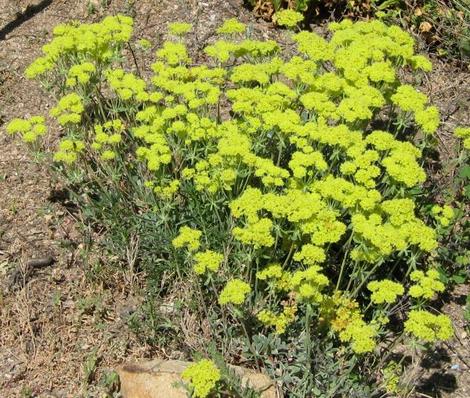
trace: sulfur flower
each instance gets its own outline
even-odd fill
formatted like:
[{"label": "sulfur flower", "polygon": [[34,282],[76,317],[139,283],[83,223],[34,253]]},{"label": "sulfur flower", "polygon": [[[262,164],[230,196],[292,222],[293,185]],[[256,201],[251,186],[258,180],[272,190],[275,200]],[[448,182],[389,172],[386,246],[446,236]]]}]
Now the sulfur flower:
[{"label": "sulfur flower", "polygon": [[182,36],[189,32],[192,28],[192,24],[188,23],[176,22],[174,23],[170,23],[168,29],[170,33],[175,35],[178,36]]},{"label": "sulfur flower", "polygon": [[16,118],[11,120],[7,126],[6,130],[8,134],[19,134],[24,142],[28,143],[32,143],[36,141],[39,137],[44,135],[47,130],[45,123],[45,118],[42,116],[32,116],[31,118],[25,119]]},{"label": "sulfur flower", "polygon": [[143,39],[139,39],[137,43],[143,50],[147,50],[151,48],[152,46],[152,44],[148,39],[142,38]]},{"label": "sulfur flower", "polygon": [[228,35],[239,33],[244,33],[246,29],[246,26],[235,18],[231,18],[224,21],[224,23],[218,28],[216,32],[219,34],[223,34]]},{"label": "sulfur flower", "polygon": [[36,59],[33,63],[28,66],[25,71],[25,75],[28,79],[32,79],[38,76],[46,73],[54,68],[54,60],[48,57],[44,56],[45,57],[40,57]]},{"label": "sulfur flower", "polygon": [[75,93],[71,93],[61,98],[56,106],[57,107],[52,108],[50,112],[51,116],[56,117],[59,123],[63,126],[69,124],[76,124],[80,122],[82,113],[84,111],[84,107],[82,99],[79,95]]},{"label": "sulfur flower", "polygon": [[32,78],[45,73],[51,70],[56,66],[60,65],[62,68],[62,60],[77,59],[79,60],[89,58],[91,54],[92,56],[101,63],[109,63],[111,58],[119,53],[124,43],[128,42],[132,34],[133,28],[133,19],[124,15],[119,14],[114,16],[109,16],[103,19],[100,23],[80,24],[73,22],[69,24],[60,24],[54,28],[52,41],[42,47],[43,55],[34,61],[25,71],[27,77]]},{"label": "sulfur flower", "polygon": [[261,191],[257,188],[247,187],[243,193],[236,199],[231,202],[230,205],[231,212],[234,217],[238,218],[243,216],[246,217],[248,222],[251,223],[255,222],[259,220],[258,212],[263,208],[263,195]]},{"label": "sulfur flower", "polygon": [[454,210],[450,205],[446,205],[442,206],[434,205],[431,210],[431,213],[434,218],[439,222],[439,224],[445,227],[449,226],[455,215]]},{"label": "sulfur flower", "polygon": [[388,155],[382,159],[382,164],[385,168],[388,174],[396,181],[402,183],[408,187],[412,187],[418,185],[426,180],[426,175],[422,167],[418,164],[417,159],[420,155],[419,151],[411,144],[407,142],[395,142],[391,150]]},{"label": "sulfur flower", "polygon": [[256,277],[260,280],[276,279],[280,279],[282,276],[284,271],[283,270],[281,265],[276,263],[277,264],[271,264],[266,267],[262,270],[257,272]]},{"label": "sulfur flower", "polygon": [[377,334],[376,328],[372,325],[368,324],[358,317],[354,317],[348,324],[344,330],[339,333],[340,340],[344,342],[349,341],[352,349],[355,353],[360,354],[373,351],[376,346],[374,338]]},{"label": "sulfur flower", "polygon": [[218,253],[210,250],[205,250],[207,251],[196,253],[194,256],[195,263],[193,267],[195,274],[202,275],[208,271],[212,272],[216,272],[219,268],[224,258],[223,254]]},{"label": "sulfur flower", "polygon": [[264,310],[260,311],[257,315],[258,320],[266,326],[275,327],[275,333],[279,335],[285,333],[287,326],[291,324],[295,319],[295,315],[297,310],[296,306],[285,306],[282,312],[276,315],[275,313],[269,310]]},{"label": "sulfur flower", "polygon": [[297,261],[301,262],[306,265],[312,265],[322,263],[326,258],[325,252],[323,248],[310,244],[306,244],[302,246],[300,251],[294,254],[293,259]]},{"label": "sulfur flower", "polygon": [[182,372],[181,376],[183,380],[188,382],[193,391],[193,397],[200,398],[205,398],[216,389],[217,382],[221,379],[221,375],[220,371],[216,366],[213,361],[207,359],[203,359],[189,366]]},{"label": "sulfur flower", "polygon": [[459,138],[463,139],[463,145],[465,149],[470,150],[470,127],[457,127],[454,132],[454,135]]},{"label": "sulfur flower", "polygon": [[304,18],[302,14],[293,10],[289,9],[285,9],[275,13],[273,17],[273,21],[275,21],[277,25],[286,27],[291,28],[296,27],[299,22],[303,21]]},{"label": "sulfur flower", "polygon": [[408,320],[405,323],[405,331],[426,342],[434,342],[440,340],[449,340],[453,335],[453,329],[451,320],[446,315],[435,315],[427,311],[421,310],[411,310],[408,316]]},{"label": "sulfur flower", "polygon": [[371,301],[376,304],[388,303],[390,304],[395,302],[398,296],[403,295],[404,291],[404,287],[400,284],[386,279],[379,281],[374,281],[370,282],[367,286],[368,290],[372,291],[371,297]]},{"label": "sulfur flower", "polygon": [[311,266],[303,271],[297,271],[293,273],[289,283],[292,291],[296,292],[301,299],[308,302],[319,303],[323,300],[323,294],[320,292],[330,283],[327,277],[321,273],[321,268],[317,266]]},{"label": "sulfur flower", "polygon": [[69,165],[75,162],[78,158],[78,154],[84,151],[85,147],[85,143],[81,140],[72,139],[68,138],[63,138],[59,143],[59,147],[58,151],[54,155],[53,160],[58,162],[62,162]]},{"label": "sulfur flower", "polygon": [[427,102],[427,98],[425,94],[418,92],[413,86],[404,84],[398,87],[395,93],[391,97],[392,102],[406,112],[411,111],[415,112],[418,111],[423,111],[424,107]]},{"label": "sulfur flower", "polygon": [[434,106],[430,106],[421,110],[417,110],[415,113],[415,120],[425,134],[431,134],[435,133],[440,123],[440,116],[438,108]]},{"label": "sulfur flower", "polygon": [[180,228],[178,236],[172,240],[172,243],[175,248],[186,248],[190,251],[195,251],[199,249],[200,243],[200,239],[202,232],[196,229],[193,229],[187,226],[184,226]]},{"label": "sulfur flower", "polygon": [[[436,250],[438,233],[419,219],[414,193],[426,179],[421,150],[413,144],[412,130],[405,128],[413,121],[423,134],[432,134],[439,125],[439,112],[415,86],[400,83],[402,66],[430,70],[430,62],[414,53],[414,43],[409,34],[378,21],[355,23],[347,20],[329,25],[333,34],[327,39],[309,31],[290,35],[297,46],[281,53],[281,46],[273,40],[262,41],[245,38],[246,26],[236,19],[227,20],[216,30],[220,36],[203,51],[216,62],[194,66],[182,37],[192,28],[188,23],[169,24],[169,39],[157,50],[151,83],[123,68],[123,50],[132,33],[132,20],[123,16],[107,18],[98,24],[70,24],[56,27],[53,40],[43,47],[43,54],[27,71],[27,75],[51,78],[63,69],[67,87],[78,87],[77,92],[63,97],[51,113],[71,136],[62,141],[53,159],[70,164],[79,159],[93,161],[92,171],[115,158],[122,160],[111,167],[118,175],[123,161],[125,171],[145,176],[146,197],[156,200],[156,206],[188,217],[188,210],[199,208],[197,201],[206,201],[206,209],[194,215],[201,230],[183,225],[172,241],[174,257],[185,253],[197,275],[211,275],[221,269],[225,254],[201,247],[203,223],[221,217],[225,228],[231,229],[235,261],[250,280],[228,279],[218,298],[219,305],[244,305],[251,297],[251,282],[256,282],[257,294],[265,305],[255,314],[260,322],[281,335],[295,319],[296,305],[287,305],[285,299],[315,307],[315,317],[333,301],[323,321],[357,354],[373,351],[379,327],[386,322],[383,310],[370,324],[358,303],[347,295],[328,297],[328,284],[336,278],[336,267],[320,268],[321,263],[337,263],[337,255],[345,254],[344,242],[352,237],[345,261],[363,261],[365,268],[400,257],[404,261],[411,255]],[[411,272],[410,294],[419,304],[445,289],[435,270]],[[375,280],[377,272],[367,286],[372,304],[384,305],[396,302],[404,292],[404,286],[391,280]],[[6,131],[20,134],[28,141],[45,132],[43,119],[14,119]],[[207,361],[203,362],[213,378],[188,375],[195,396],[212,395],[220,375]],[[293,28],[302,22],[303,15],[287,9],[274,15],[277,25]],[[449,223],[454,216],[450,206],[436,207],[431,212],[441,226]],[[94,82],[102,82],[105,109],[91,106],[97,98],[88,92]],[[464,147],[470,147],[470,128],[458,128],[454,134],[464,139]],[[207,245],[221,237],[211,232],[204,241]],[[393,126],[389,131],[372,130],[378,125]],[[414,317],[411,313],[407,328],[412,331]],[[141,48],[151,48],[150,42],[140,41]],[[224,208],[217,215],[213,210],[216,206]],[[255,276],[247,271],[259,266]],[[127,121],[113,120],[124,115]]]},{"label": "sulfur flower", "polygon": [[380,82],[393,83],[396,79],[396,75],[395,70],[392,64],[388,61],[384,61],[380,62],[375,62],[365,68],[364,71],[368,76],[370,81],[375,82]]},{"label": "sulfur flower", "polygon": [[432,64],[430,60],[426,57],[422,55],[415,55],[410,58],[411,64],[412,65],[414,69],[420,69],[423,71],[428,72],[432,70]]},{"label": "sulfur flower", "polygon": [[216,59],[221,62],[227,62],[232,54],[236,51],[238,47],[237,44],[228,41],[222,40],[218,40],[213,44],[205,47],[204,51],[208,56]]},{"label": "sulfur flower", "polygon": [[409,288],[409,293],[411,297],[418,298],[422,297],[427,299],[431,299],[435,293],[439,292],[443,292],[445,288],[444,284],[439,280],[439,272],[434,269],[430,269],[425,273],[419,270],[413,271],[410,275],[410,279],[416,283]]},{"label": "sulfur flower", "polygon": [[115,159],[117,154],[116,152],[108,149],[109,150],[105,150],[101,153],[100,158],[105,161],[107,161]]},{"label": "sulfur flower", "polygon": [[84,63],[74,65],[69,69],[67,77],[66,84],[69,87],[74,87],[77,85],[83,85],[89,82],[92,74],[97,70],[94,64],[90,62],[82,62]]},{"label": "sulfur flower", "polygon": [[402,372],[401,368],[399,364],[392,360],[384,367],[382,371],[383,377],[383,383],[387,392],[390,394],[395,394],[395,395],[399,392],[399,388],[400,376]]},{"label": "sulfur flower", "polygon": [[94,129],[95,135],[94,140],[91,145],[91,148],[99,152],[101,160],[107,161],[115,159],[117,155],[115,148],[122,140],[122,135],[121,135],[124,130],[124,126],[121,120],[117,119],[107,121],[103,124],[95,124]]},{"label": "sulfur flower", "polygon": [[290,291],[290,281],[292,276],[290,272],[283,270],[280,264],[275,263],[267,266],[260,271],[259,270],[256,274],[257,279],[265,281],[268,281],[269,285],[280,291]]},{"label": "sulfur flower", "polygon": [[315,33],[306,31],[301,31],[293,36],[294,41],[296,41],[298,46],[298,50],[302,53],[306,54],[310,60],[315,61],[325,61],[329,60],[333,57],[333,53],[331,48],[327,41],[320,36]]},{"label": "sulfur flower", "polygon": [[325,300],[323,310],[326,316],[332,318],[331,323],[332,330],[338,333],[339,337],[342,342],[350,342],[352,350],[357,354],[361,354],[366,352],[370,352],[375,348],[376,344],[374,339],[377,334],[377,330],[376,325],[368,324],[364,321],[357,302],[345,296],[340,292],[337,291],[333,296],[329,297]]},{"label": "sulfur flower", "polygon": [[176,179],[173,180],[167,184],[163,185],[158,185],[153,187],[153,190],[156,195],[163,199],[171,199],[178,190],[180,186],[180,181]]},{"label": "sulfur flower", "polygon": [[162,48],[156,52],[157,57],[164,60],[168,65],[173,66],[182,65],[190,62],[190,59],[187,50],[186,46],[182,43],[168,42],[164,42],[164,43]]},{"label": "sulfur flower", "polygon": [[245,301],[246,297],[251,291],[250,285],[247,283],[239,279],[234,279],[229,281],[221,292],[218,301],[220,305],[225,305],[229,304],[240,305]]},{"label": "sulfur flower", "polygon": [[146,89],[146,82],[132,73],[127,73],[121,69],[109,69],[105,71],[106,79],[111,87],[118,95],[122,100],[129,100],[134,98],[140,101],[145,101],[149,99],[149,95]]},{"label": "sulfur flower", "polygon": [[238,227],[233,228],[233,236],[237,239],[246,244],[252,245],[256,248],[265,247],[271,247],[274,243],[274,239],[271,233],[273,226],[273,222],[268,218],[262,218],[257,221],[252,223],[248,223],[246,227],[242,228]]}]

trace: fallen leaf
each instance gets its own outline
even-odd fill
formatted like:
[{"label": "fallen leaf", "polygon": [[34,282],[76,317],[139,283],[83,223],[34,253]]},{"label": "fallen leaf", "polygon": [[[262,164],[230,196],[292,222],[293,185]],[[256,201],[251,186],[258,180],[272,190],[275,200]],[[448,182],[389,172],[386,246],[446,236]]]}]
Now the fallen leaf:
[{"label": "fallen leaf", "polygon": [[425,21],[420,24],[419,29],[422,32],[428,32],[432,29],[432,25],[429,22]]}]

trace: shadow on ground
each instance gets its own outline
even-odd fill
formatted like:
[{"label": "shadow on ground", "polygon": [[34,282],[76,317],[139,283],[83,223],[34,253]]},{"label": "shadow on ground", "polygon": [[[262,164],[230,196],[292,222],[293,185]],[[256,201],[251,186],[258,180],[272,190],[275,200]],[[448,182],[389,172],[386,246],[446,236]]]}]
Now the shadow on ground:
[{"label": "shadow on ground", "polygon": [[52,0],[42,0],[40,3],[28,6],[24,12],[17,14],[17,17],[2,28],[0,30],[0,40],[5,40],[7,35],[27,21],[49,6],[52,2]]}]

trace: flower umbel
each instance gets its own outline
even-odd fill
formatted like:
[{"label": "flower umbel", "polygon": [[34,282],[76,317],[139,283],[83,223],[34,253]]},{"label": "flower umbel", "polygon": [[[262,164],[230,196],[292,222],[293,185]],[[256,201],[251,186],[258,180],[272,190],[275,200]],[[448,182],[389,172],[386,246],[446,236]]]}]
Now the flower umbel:
[{"label": "flower umbel", "polygon": [[186,248],[190,251],[195,251],[199,249],[200,245],[200,239],[202,232],[196,229],[184,226],[180,228],[178,236],[172,240],[172,243],[175,248]]},{"label": "flower umbel", "polygon": [[216,272],[219,268],[224,258],[222,254],[209,250],[205,250],[207,251],[197,253],[194,255],[195,263],[193,267],[195,274],[202,275],[208,271],[212,272]]},{"label": "flower umbel", "polygon": [[427,311],[421,310],[411,310],[408,316],[408,319],[405,323],[405,331],[426,342],[432,342],[440,340],[447,340],[451,338],[454,332],[452,326],[451,320],[446,315],[435,315]]},{"label": "flower umbel", "polygon": [[229,281],[221,292],[219,296],[219,304],[224,305],[228,304],[241,305],[245,300],[247,295],[251,292],[251,288],[249,284],[239,279],[234,279]]},{"label": "flower umbel", "polygon": [[208,397],[210,393],[215,391],[217,383],[221,379],[221,375],[220,371],[212,361],[207,359],[203,359],[187,367],[182,373],[182,379],[188,382],[193,391],[193,397],[200,398],[204,398]]}]

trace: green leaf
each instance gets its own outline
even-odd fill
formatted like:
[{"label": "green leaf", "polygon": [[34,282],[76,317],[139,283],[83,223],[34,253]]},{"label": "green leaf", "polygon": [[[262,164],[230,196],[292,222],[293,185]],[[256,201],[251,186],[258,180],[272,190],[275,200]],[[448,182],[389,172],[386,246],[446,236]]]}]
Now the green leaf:
[{"label": "green leaf", "polygon": [[459,274],[455,274],[457,275],[453,275],[452,278],[453,281],[458,284],[462,284],[465,283],[466,279],[467,279],[465,275]]},{"label": "green leaf", "polygon": [[464,194],[466,198],[470,198],[470,185],[468,185],[464,187]]},{"label": "green leaf", "polygon": [[460,171],[459,173],[459,177],[463,179],[470,179],[470,167],[469,165],[465,165]]},{"label": "green leaf", "polygon": [[438,267],[439,277],[440,281],[447,285],[450,279],[448,275],[442,267]]},{"label": "green leaf", "polygon": [[392,7],[398,4],[400,2],[397,0],[385,0],[384,2],[380,4],[377,8],[379,10],[384,10],[390,7]]}]

